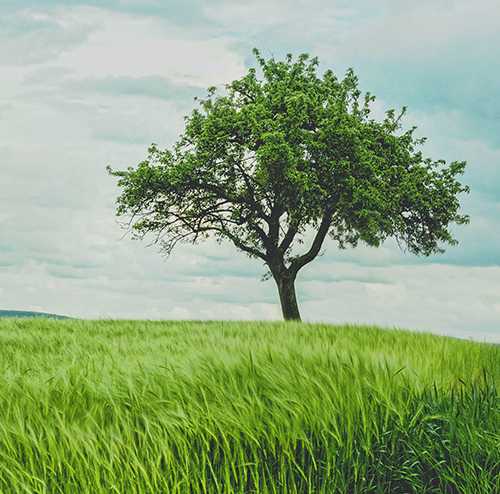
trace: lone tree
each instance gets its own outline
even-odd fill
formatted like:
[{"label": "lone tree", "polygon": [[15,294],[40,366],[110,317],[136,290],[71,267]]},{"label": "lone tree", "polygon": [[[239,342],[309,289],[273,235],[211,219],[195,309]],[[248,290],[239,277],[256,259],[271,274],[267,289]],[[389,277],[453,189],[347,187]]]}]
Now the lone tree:
[{"label": "lone tree", "polygon": [[[394,110],[387,111],[385,119],[379,123],[370,118],[370,104],[375,98],[367,92],[362,102],[357,78],[350,68],[341,82],[329,69],[321,78],[316,73],[318,60],[302,53],[294,63],[290,54],[283,61],[265,60],[255,48],[254,53],[263,72],[263,80],[258,79],[255,69],[250,69],[246,76],[227,85],[225,95],[216,96],[216,87],[209,88],[207,96],[186,120],[185,132],[171,150],[161,151],[153,144],[145,161],[126,171],[114,171],[108,166],[109,173],[119,178],[118,185],[124,190],[117,200],[117,215],[131,215],[127,225],[140,240],[149,232],[155,233],[154,243],[160,242],[167,256],[178,242],[196,242],[213,234],[218,240],[227,239],[251,257],[262,259],[277,284],[284,320],[300,320],[294,282],[300,269],[317,257],[328,233],[342,248],[362,241],[371,246],[378,246],[389,236],[395,237],[401,248],[417,255],[444,252],[439,243],[456,244],[448,229],[449,223],[468,224],[468,216],[458,214],[457,194],[470,190],[453,178],[464,171],[466,162],[452,162],[446,169],[444,160],[432,161],[413,149],[426,140],[413,138],[415,127],[402,134],[400,120],[406,108],[396,117]],[[293,252],[296,244],[304,244],[304,235],[308,229],[314,232],[312,243],[297,254]]]}]

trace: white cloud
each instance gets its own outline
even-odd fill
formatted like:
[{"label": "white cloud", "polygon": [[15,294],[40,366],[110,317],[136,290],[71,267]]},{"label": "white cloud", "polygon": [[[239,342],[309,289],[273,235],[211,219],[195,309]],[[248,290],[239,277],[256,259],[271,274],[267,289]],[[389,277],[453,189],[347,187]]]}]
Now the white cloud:
[{"label": "white cloud", "polygon": [[12,218],[12,215],[10,214],[0,213],[0,223],[3,223],[7,221],[8,219]]},{"label": "white cloud", "polygon": [[62,52],[70,51],[87,40],[89,35],[100,28],[100,24],[96,18],[84,20],[68,11],[61,9],[52,15],[42,14],[29,9],[25,9],[14,13],[3,13],[0,19],[0,65],[9,66],[20,66],[31,65],[57,59]]},{"label": "white cloud", "polygon": [[192,30],[173,26],[163,19],[140,17],[100,10],[99,15],[107,27],[102,31],[94,33],[86,44],[59,58],[58,65],[75,70],[82,75],[104,76],[111,74],[118,76],[122,75],[145,76],[153,74],[163,74],[175,82],[184,83],[205,88],[215,84],[226,83],[243,74],[244,68],[237,54],[232,51],[231,46],[235,41],[231,36],[223,35],[206,39],[201,32],[199,38]]},{"label": "white cloud", "polygon": [[58,289],[58,285],[55,280],[49,279],[51,280],[47,281],[46,288],[49,290],[56,290]]},{"label": "white cloud", "polygon": [[29,305],[27,308],[28,311],[41,312],[45,312],[42,306],[36,305]]},{"label": "white cloud", "polygon": [[[341,49],[345,54],[358,55],[372,59],[393,59],[406,61],[411,60],[442,60],[443,52],[449,57],[458,62],[463,61],[464,54],[475,53],[485,47],[492,48],[492,43],[500,39],[497,23],[500,16],[500,3],[490,0],[476,0],[464,2],[448,1],[389,2],[396,7],[385,11],[382,15],[354,33],[343,42]],[[488,57],[488,53],[483,53],[481,59]],[[489,49],[492,56],[496,51]]]},{"label": "white cloud", "polygon": [[162,319],[162,316],[160,311],[158,307],[156,306],[152,307],[148,307],[147,312],[147,319]]},{"label": "white cloud", "polygon": [[0,77],[3,82],[3,90],[7,86],[15,83],[20,82],[25,75],[33,70],[32,66],[20,67],[0,66]]},{"label": "white cloud", "polygon": [[252,311],[249,307],[245,307],[238,305],[231,307],[231,314],[240,320],[250,320],[252,317]]},{"label": "white cloud", "polygon": [[171,318],[176,320],[179,319],[189,319],[191,318],[191,314],[189,310],[184,307],[175,306],[170,312]]},{"label": "white cloud", "polygon": [[254,0],[238,2],[227,2],[204,6],[203,10],[206,16],[223,26],[230,28],[234,31],[240,31],[262,29],[295,21],[308,20],[319,21],[319,27],[326,25],[333,26],[342,24],[342,19],[352,14],[353,9],[335,8],[335,2],[316,1],[278,0]]},{"label": "white cloud", "polygon": [[406,286],[401,282],[393,284],[379,283],[364,283],[364,287],[370,302],[376,304],[396,303],[406,298]]}]

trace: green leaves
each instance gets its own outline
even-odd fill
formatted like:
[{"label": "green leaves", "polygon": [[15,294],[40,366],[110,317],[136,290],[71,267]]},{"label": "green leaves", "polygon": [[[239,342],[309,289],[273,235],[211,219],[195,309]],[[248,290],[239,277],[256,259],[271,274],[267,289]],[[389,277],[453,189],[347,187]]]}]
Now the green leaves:
[{"label": "green leaves", "polygon": [[[108,171],[118,178],[123,191],[117,202],[119,215],[131,214],[129,226],[140,236],[155,232],[157,241],[167,243],[166,253],[179,241],[195,241],[211,233],[222,239],[229,239],[240,249],[269,263],[282,263],[285,269],[298,269],[315,258],[327,233],[343,247],[348,244],[355,246],[360,241],[376,247],[389,236],[395,236],[402,248],[420,256],[442,251],[442,243],[456,244],[448,229],[449,223],[465,224],[469,217],[459,214],[458,194],[469,190],[454,178],[464,172],[465,162],[454,162],[446,169],[444,161],[425,158],[415,148],[426,140],[414,138],[415,127],[402,133],[401,120],[407,108],[398,113],[390,109],[381,123],[370,119],[370,105],[376,98],[369,93],[362,97],[355,74],[350,68],[342,81],[329,70],[317,75],[318,60],[302,53],[294,62],[292,55],[287,55],[284,61],[266,60],[256,48],[254,54],[260,67],[261,80],[256,69],[250,69],[247,75],[225,86],[225,93],[219,96],[216,87],[209,88],[206,97],[186,120],[185,131],[171,151],[160,151],[153,145],[146,160],[124,172]],[[318,230],[314,243],[304,255],[293,254],[293,247],[308,226]]]}]

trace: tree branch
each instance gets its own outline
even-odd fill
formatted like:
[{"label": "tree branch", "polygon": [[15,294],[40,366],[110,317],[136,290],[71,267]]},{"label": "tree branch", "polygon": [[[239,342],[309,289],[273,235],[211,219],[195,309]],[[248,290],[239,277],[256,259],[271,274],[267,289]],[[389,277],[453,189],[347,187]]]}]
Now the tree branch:
[{"label": "tree branch", "polygon": [[235,246],[241,250],[255,257],[258,257],[265,261],[267,261],[266,255],[255,248],[252,247],[245,244],[240,238],[229,231],[224,224],[223,220],[219,219],[220,224],[221,222],[221,227],[219,228],[214,227],[213,230],[219,232],[220,235],[232,241]]},{"label": "tree branch", "polygon": [[332,215],[331,211],[327,209],[320,226],[317,232],[312,245],[308,252],[301,256],[294,258],[288,270],[295,276],[301,268],[316,258],[319,253],[325,238],[331,225]]},{"label": "tree branch", "polygon": [[287,251],[291,244],[294,238],[298,231],[297,227],[301,217],[293,217],[290,225],[279,247],[279,249],[283,254]]}]

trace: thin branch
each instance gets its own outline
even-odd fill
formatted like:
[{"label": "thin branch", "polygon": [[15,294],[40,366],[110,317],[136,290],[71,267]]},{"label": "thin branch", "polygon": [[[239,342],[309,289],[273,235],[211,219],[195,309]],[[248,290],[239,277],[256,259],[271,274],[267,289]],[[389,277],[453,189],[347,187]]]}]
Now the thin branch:
[{"label": "thin branch", "polygon": [[236,247],[243,251],[256,257],[258,257],[267,262],[267,258],[266,255],[255,248],[254,248],[243,243],[241,239],[234,235],[226,228],[222,219],[218,219],[221,224],[221,228],[214,228],[214,230],[219,231],[220,235],[225,237],[233,242]]}]

